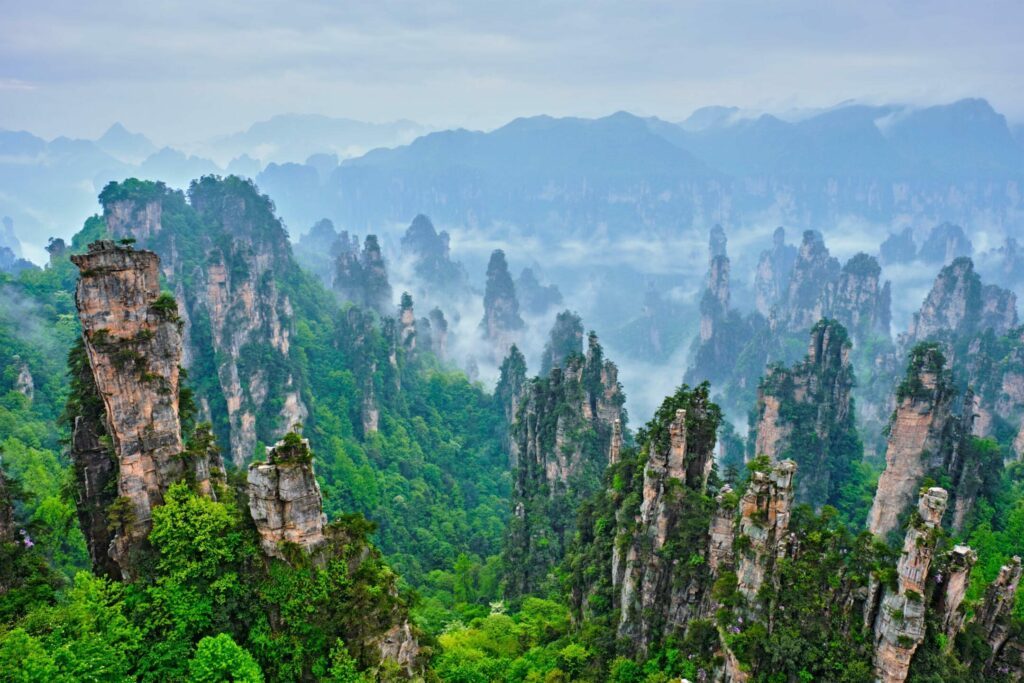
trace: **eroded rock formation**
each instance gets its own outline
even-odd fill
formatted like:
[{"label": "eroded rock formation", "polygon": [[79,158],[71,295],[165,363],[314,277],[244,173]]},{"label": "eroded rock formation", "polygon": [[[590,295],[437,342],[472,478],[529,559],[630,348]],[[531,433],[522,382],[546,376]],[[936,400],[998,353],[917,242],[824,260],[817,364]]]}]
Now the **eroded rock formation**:
[{"label": "eroded rock formation", "polygon": [[900,517],[912,503],[914,495],[931,463],[947,449],[955,421],[952,414],[954,390],[945,367],[945,358],[937,345],[923,345],[915,348],[904,380],[897,392],[898,405],[891,420],[886,455],[886,467],[881,476],[867,522],[870,532],[883,537],[897,527]]},{"label": "eroded rock formation", "polygon": [[262,550],[270,557],[288,560],[287,545],[298,546],[308,553],[325,543],[324,529],[327,517],[323,514],[321,490],[314,474],[308,440],[302,439],[295,433],[289,433],[284,439],[266,450],[266,462],[254,462],[249,465],[247,478],[250,513],[258,531]]},{"label": "eroded rock formation", "polygon": [[366,235],[362,253],[350,248],[341,250],[336,260],[333,287],[343,301],[347,301],[369,310],[375,311],[382,315],[392,315],[392,289],[388,279],[387,271],[382,252],[376,235]]},{"label": "eroded rock formation", "polygon": [[779,226],[773,233],[773,249],[762,252],[757,268],[755,278],[755,306],[757,311],[766,318],[770,316],[772,309],[782,298],[788,288],[788,284],[797,256],[797,249],[785,242],[785,229]]},{"label": "eroded rock formation", "polygon": [[975,622],[979,627],[991,651],[987,664],[989,668],[1000,656],[1010,636],[1010,621],[1022,573],[1021,557],[1014,556],[1010,563],[1002,566],[996,579],[987,588],[983,602],[976,615]]},{"label": "eroded rock formation", "polygon": [[774,461],[791,457],[799,466],[796,497],[798,502],[806,502],[819,507],[824,504],[834,504],[838,496],[838,489],[863,456],[857,435],[851,391],[855,382],[849,357],[851,345],[844,326],[833,320],[823,320],[813,328],[806,359],[790,368],[772,366],[760,384],[751,429],[755,451],[752,455],[765,455]]},{"label": "eroded rock formation", "polygon": [[487,278],[484,299],[484,316],[479,326],[484,338],[491,346],[495,359],[503,359],[508,353],[524,324],[519,312],[519,303],[503,250],[495,250],[491,255],[487,270]]},{"label": "eroded rock formation", "polygon": [[[117,463],[117,500],[113,510],[107,509],[107,523],[117,529],[109,553],[126,575],[130,570],[129,554],[149,534],[152,507],[161,504],[168,486],[189,474],[203,493],[213,495],[208,463],[179,457],[184,450],[179,417],[179,381],[182,352],[182,327],[173,297],[159,294],[159,259],[156,254],[103,241],[90,244],[88,253],[71,257],[81,274],[75,298],[95,387],[105,406],[106,431],[112,440]],[[85,460],[98,462],[91,436],[83,430],[78,435]]]},{"label": "eroded rock formation", "polygon": [[587,355],[572,354],[564,362],[564,367],[554,367],[547,377],[536,377],[519,392],[516,387],[524,380],[525,368],[513,352],[503,367],[503,378],[498,390],[512,419],[508,435],[512,444],[510,459],[514,462],[513,511],[505,552],[512,570],[507,576],[507,591],[514,596],[536,591],[546,580],[548,572],[559,561],[575,528],[573,511],[580,502],[598,489],[600,478],[611,457],[615,420],[622,420],[624,399],[614,364],[605,360],[596,336],[591,335]]},{"label": "eroded rock formation", "polygon": [[784,460],[775,464],[769,472],[759,471],[754,472],[747,490],[740,501],[740,517],[738,535],[747,540],[746,549],[738,553],[736,570],[739,590],[747,599],[749,605],[755,605],[757,596],[776,559],[784,555],[786,549],[788,528],[794,493],[793,485],[797,467],[796,463],[790,460]]},{"label": "eroded rock formation", "polygon": [[572,311],[566,311],[558,313],[543,352],[541,362],[541,376],[546,375],[555,367],[562,367],[566,359],[575,354],[582,354],[584,333],[581,317]]},{"label": "eroded rock formation", "polygon": [[897,565],[897,586],[885,589],[874,627],[875,647],[874,662],[876,678],[883,683],[898,683],[906,680],[914,653],[925,637],[925,602],[926,586],[935,545],[935,533],[945,512],[948,495],[944,489],[932,487],[920,496],[917,511],[919,516],[912,520],[904,541],[902,554]]},{"label": "eroded rock formation", "polygon": [[820,233],[809,230],[804,232],[802,242],[785,291],[778,305],[773,308],[770,318],[773,329],[781,329],[798,332],[809,329],[820,319],[822,312],[818,301],[825,286],[836,281],[840,273],[840,265],[837,259],[831,256]]}]

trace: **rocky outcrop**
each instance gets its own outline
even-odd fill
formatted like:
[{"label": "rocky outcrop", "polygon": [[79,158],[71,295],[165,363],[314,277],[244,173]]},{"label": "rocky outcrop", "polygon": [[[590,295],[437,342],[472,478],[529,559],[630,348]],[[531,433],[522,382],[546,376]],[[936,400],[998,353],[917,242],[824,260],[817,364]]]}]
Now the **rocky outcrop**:
[{"label": "rocky outcrop", "polygon": [[563,296],[556,284],[542,284],[535,271],[528,267],[523,269],[515,281],[515,289],[523,310],[531,315],[541,315],[546,313],[556,306],[563,305]]},{"label": "rocky outcrop", "polygon": [[[685,629],[686,625],[707,609],[705,587],[699,576],[679,577],[679,565],[663,552],[667,543],[677,535],[688,514],[687,491],[704,492],[713,456],[716,421],[708,414],[709,406],[704,395],[700,393],[687,402],[689,408],[677,408],[669,421],[664,404],[656,423],[658,432],[649,440],[647,461],[643,468],[639,507],[634,518],[620,517],[619,531],[626,534],[627,543],[616,542],[612,550],[611,564],[613,589],[619,609],[618,635],[631,641],[638,652],[645,652],[663,630],[674,628]],[[695,547],[693,551],[706,556],[708,547]]]},{"label": "rocky outcrop", "polygon": [[790,368],[775,366],[770,368],[759,386],[757,403],[752,414],[751,435],[756,450],[752,455],[766,455],[773,461],[789,457],[799,465],[795,499],[817,507],[837,502],[839,488],[862,457],[863,452],[856,431],[854,405],[850,395],[855,381],[850,361],[851,344],[844,327],[835,320],[823,320],[813,328],[806,359]]},{"label": "rocky outcrop", "polygon": [[[76,303],[81,321],[86,350],[96,388],[105,406],[106,426],[117,460],[117,489],[119,496],[113,511],[108,510],[108,524],[117,530],[109,553],[126,575],[131,571],[129,554],[149,534],[152,507],[163,503],[163,495],[171,484],[189,474],[201,491],[212,496],[208,462],[195,462],[179,457],[184,450],[179,419],[179,381],[182,352],[182,331],[175,300],[159,290],[159,259],[154,252],[138,251],[109,242],[94,242],[86,254],[71,257],[81,274],[76,293]],[[83,450],[92,451],[88,435],[81,433]]]},{"label": "rocky outcrop", "polygon": [[314,474],[312,462],[313,457],[307,440],[292,432],[272,447],[267,448],[266,462],[253,462],[248,466],[247,485],[250,513],[259,534],[261,547],[267,556],[287,560],[288,546],[298,546],[309,554],[325,542],[324,529],[327,517],[323,514],[321,490]]},{"label": "rocky outcrop", "polygon": [[897,582],[895,588],[886,587],[874,626],[874,663],[876,679],[884,683],[898,683],[906,680],[914,653],[925,637],[925,602],[926,586],[935,546],[936,532],[946,508],[948,493],[943,489],[934,486],[922,494],[917,507],[918,516],[912,520],[905,537],[902,554],[897,564]]},{"label": "rocky outcrop", "polygon": [[804,232],[803,239],[786,288],[778,305],[773,308],[770,317],[772,329],[800,332],[811,328],[821,317],[819,299],[823,288],[838,280],[840,273],[840,265],[837,259],[831,256],[820,233],[809,230]]},{"label": "rocky outcrop", "polygon": [[17,356],[13,356],[12,360],[15,366],[16,375],[14,388],[31,402],[34,397],[35,388],[34,379],[27,363]]},{"label": "rocky outcrop", "polygon": [[922,244],[917,257],[921,260],[929,263],[946,264],[960,257],[968,257],[972,255],[973,245],[964,232],[961,226],[946,222],[933,227],[928,236]]},{"label": "rocky outcrop", "polygon": [[566,361],[570,356],[582,354],[584,333],[581,319],[579,315],[571,311],[566,310],[557,315],[541,358],[541,375],[545,376],[555,367],[563,367]]},{"label": "rocky outcrop", "polygon": [[504,359],[525,324],[519,314],[519,303],[516,296],[516,290],[509,272],[504,252],[496,249],[491,255],[487,270],[487,278],[484,299],[484,314],[480,326],[483,337],[490,344],[495,360]]},{"label": "rocky outcrop", "polygon": [[1009,563],[1002,566],[996,579],[987,587],[984,599],[975,617],[975,621],[991,651],[986,667],[990,667],[999,658],[1010,635],[1010,621],[1022,572],[1021,558],[1015,555]]},{"label": "rocky outcrop", "polygon": [[427,318],[421,319],[422,326],[425,330],[428,341],[428,348],[439,360],[443,361],[447,359],[448,339],[448,322],[443,312],[440,308],[434,307],[429,313]]},{"label": "rocky outcrop", "polygon": [[509,454],[510,467],[515,468],[518,463],[518,441],[511,438],[511,429],[519,414],[519,408],[527,389],[527,368],[525,358],[519,350],[517,346],[513,345],[501,365],[499,379],[495,389],[495,398],[501,405],[506,427],[503,434],[503,439],[506,450]]},{"label": "rocky outcrop", "polygon": [[785,228],[779,227],[773,232],[773,249],[762,252],[755,274],[755,308],[763,317],[768,318],[776,304],[781,301],[786,291],[797,256],[797,248],[785,243]]},{"label": "rocky outcrop", "polygon": [[940,585],[940,589],[936,592],[938,599],[939,628],[946,638],[947,650],[952,649],[956,637],[963,625],[965,617],[963,602],[967,589],[970,572],[977,560],[977,555],[970,547],[963,545],[956,545],[949,554],[945,576],[938,575],[934,578]]},{"label": "rocky outcrop", "polygon": [[581,501],[598,490],[601,476],[608,464],[612,448],[615,421],[624,419],[624,400],[614,364],[606,360],[595,336],[591,335],[587,356],[571,355],[562,368],[554,367],[547,377],[538,377],[527,384],[518,399],[515,385],[519,382],[520,365],[513,354],[506,360],[499,394],[507,399],[506,410],[515,415],[508,431],[512,446],[510,458],[514,463],[513,494],[513,520],[509,528],[505,551],[511,570],[506,577],[508,594],[519,595],[534,592],[544,583],[551,568],[561,560],[567,543],[575,530],[573,511]]},{"label": "rocky outcrop", "polygon": [[333,288],[342,300],[376,312],[382,315],[390,315],[392,310],[392,289],[388,279],[387,271],[382,252],[376,235],[366,235],[362,253],[352,249],[341,250],[337,257],[333,284]]},{"label": "rocky outcrop", "polygon": [[292,310],[290,298],[280,291],[277,282],[292,267],[290,242],[267,197],[260,195],[251,182],[232,177],[223,179],[207,176],[194,183],[189,193],[190,207],[181,193],[171,191],[160,184],[147,184],[143,190],[132,190],[134,181],[110,185],[101,196],[109,232],[116,238],[130,238],[160,254],[163,273],[179,302],[185,345],[183,364],[191,368],[196,361],[209,364],[201,370],[217,377],[218,386],[197,398],[219,407],[227,419],[214,422],[219,438],[230,445],[230,459],[241,467],[253,454],[258,440],[269,441],[279,437],[292,423],[305,419],[307,411],[289,361]]},{"label": "rocky outcrop", "polygon": [[721,226],[714,226],[709,241],[709,262],[705,289],[699,302],[700,318],[698,335],[693,344],[693,365],[686,374],[683,381],[693,384],[706,380],[716,383],[728,377],[745,345],[753,335],[754,324],[749,318],[744,319],[739,312],[730,308],[730,261],[726,253],[726,238]]},{"label": "rocky outcrop", "polygon": [[398,320],[398,341],[399,347],[410,353],[416,351],[417,339],[417,327],[412,297],[407,292],[403,292],[400,301]]},{"label": "rocky outcrop", "polygon": [[437,232],[429,218],[421,214],[416,216],[401,239],[402,256],[411,260],[414,272],[419,281],[428,300],[436,300],[460,295],[467,286],[467,276],[460,263],[451,261],[450,248],[450,235],[445,231]]},{"label": "rocky outcrop", "polygon": [[409,622],[405,622],[394,626],[381,636],[378,642],[378,646],[381,660],[395,662],[408,678],[414,678],[420,664],[421,649]]},{"label": "rocky outcrop", "polygon": [[945,367],[945,359],[938,346],[925,344],[914,348],[905,378],[897,391],[897,407],[891,419],[886,452],[886,467],[879,479],[878,486],[866,525],[871,532],[884,537],[897,526],[900,517],[910,505],[924,475],[937,458],[941,465],[943,453],[948,450],[951,439],[951,430],[956,426],[952,413],[954,390]]},{"label": "rocky outcrop", "polygon": [[876,259],[864,253],[859,253],[850,259],[843,267],[837,279],[826,283],[819,299],[817,315],[822,318],[834,318],[843,324],[858,344],[877,338],[889,339],[891,319],[891,283],[880,281],[881,269]]},{"label": "rocky outcrop", "polygon": [[880,261],[886,265],[892,265],[912,262],[916,258],[917,248],[912,228],[906,227],[899,233],[890,233],[880,246]]},{"label": "rocky outcrop", "polygon": [[111,449],[100,442],[98,434],[103,429],[85,416],[77,416],[73,428],[70,456],[75,469],[76,491],[76,510],[94,572],[98,574],[116,578],[122,576],[118,566],[109,553],[113,539],[113,531],[108,524],[108,511],[117,499],[118,462]]},{"label": "rocky outcrop", "polygon": [[785,554],[788,540],[787,534],[794,493],[793,485],[797,467],[796,463],[790,460],[784,460],[775,464],[769,472],[755,471],[752,475],[750,483],[740,502],[740,515],[738,536],[746,540],[746,548],[738,553],[737,570],[738,588],[752,607],[756,605],[756,598],[776,560]]}]

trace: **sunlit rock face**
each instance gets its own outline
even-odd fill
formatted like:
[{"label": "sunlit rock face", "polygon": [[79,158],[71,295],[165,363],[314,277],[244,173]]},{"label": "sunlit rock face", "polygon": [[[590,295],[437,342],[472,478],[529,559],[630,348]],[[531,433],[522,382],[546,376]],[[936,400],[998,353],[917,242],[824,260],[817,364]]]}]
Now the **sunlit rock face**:
[{"label": "sunlit rock face", "polygon": [[[149,533],[152,508],[162,503],[164,494],[170,485],[190,473],[201,491],[211,496],[210,463],[203,457],[194,462],[178,456],[184,451],[179,416],[179,382],[183,340],[177,304],[171,297],[159,295],[159,258],[152,252],[135,250],[106,240],[90,244],[88,253],[71,257],[81,274],[75,298],[95,387],[105,406],[107,426],[117,462],[117,485],[120,519],[108,521],[108,526],[118,529],[109,552],[125,574],[130,571],[129,552]],[[86,434],[79,433],[81,452],[93,451]]]}]

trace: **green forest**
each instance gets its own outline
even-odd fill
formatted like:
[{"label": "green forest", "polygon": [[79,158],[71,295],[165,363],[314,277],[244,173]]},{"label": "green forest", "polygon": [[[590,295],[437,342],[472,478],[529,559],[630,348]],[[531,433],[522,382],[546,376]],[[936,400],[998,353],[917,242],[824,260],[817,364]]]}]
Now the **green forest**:
[{"label": "green forest", "polygon": [[[132,180],[107,185],[99,198],[105,214],[89,217],[70,243],[51,240],[47,266],[0,279],[0,681],[369,681],[378,680],[655,683],[673,681],[876,681],[881,624],[897,623],[890,647],[912,655],[907,681],[1018,681],[1024,645],[1024,598],[998,581],[1024,549],[1024,467],[1010,451],[1016,426],[1001,420],[983,439],[952,417],[939,428],[895,531],[872,535],[865,521],[887,462],[864,457],[864,442],[886,440],[903,410],[931,415],[988,391],[1016,367],[1022,332],[959,331],[948,345],[922,341],[903,355],[891,406],[893,417],[882,434],[857,434],[852,407],[840,421],[835,403],[801,404],[796,379],[815,372],[813,364],[765,369],[759,392],[780,395],[779,419],[797,424],[775,460],[756,452],[718,462],[719,441],[739,442],[706,382],[679,386],[654,414],[626,424],[620,385],[598,342],[552,339],[553,361],[533,380],[514,346],[495,391],[400,333],[399,307],[390,315],[346,303],[297,263],[274,205],[250,180],[206,175],[182,193],[155,182]],[[224,460],[224,477],[211,475],[209,491],[191,473],[167,486],[124,575],[94,560],[82,520],[90,499],[73,453],[76,419],[92,416],[102,457],[119,467],[109,402],[95,377],[97,334],[84,332],[75,298],[80,279],[98,277],[71,262],[99,241],[121,258],[149,249],[160,255],[160,296],[151,305],[184,334],[188,363],[180,384],[181,461]],[[253,518],[253,467],[314,472],[326,523],[315,551],[284,541],[268,554],[259,520]],[[123,492],[106,491],[103,537],[122,536],[134,522]],[[856,349],[853,369],[830,367],[814,380],[849,395],[866,350]],[[936,487],[949,492],[949,505],[932,525],[918,511],[918,495]],[[791,461],[796,475],[826,472],[832,478],[802,500],[793,500]],[[948,585],[957,572],[955,549],[966,544],[974,554],[955,605]],[[929,581],[911,589],[901,561],[920,552]],[[159,230],[140,233],[141,207],[159,207]],[[816,419],[836,425],[826,436],[811,428]],[[841,325],[834,324],[841,346],[852,344]],[[146,373],[129,378],[146,391]],[[568,474],[553,482],[554,462]]]}]

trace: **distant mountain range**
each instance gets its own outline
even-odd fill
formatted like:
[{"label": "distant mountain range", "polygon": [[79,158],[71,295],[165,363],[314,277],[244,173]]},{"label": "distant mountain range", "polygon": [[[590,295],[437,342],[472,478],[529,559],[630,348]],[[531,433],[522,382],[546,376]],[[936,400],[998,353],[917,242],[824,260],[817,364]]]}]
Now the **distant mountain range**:
[{"label": "distant mountain range", "polygon": [[598,228],[611,235],[674,234],[692,228],[702,231],[715,222],[740,226],[764,221],[824,229],[849,216],[885,224],[897,220],[921,226],[949,220],[969,226],[983,215],[988,226],[1018,225],[1024,208],[1016,189],[1024,176],[1024,126],[1013,127],[984,100],[970,99],[933,107],[842,105],[823,111],[781,116],[753,115],[733,107],[707,107],[678,123],[621,112],[599,119],[536,117],[517,119],[491,132],[448,130],[424,134],[425,127],[410,121],[376,124],[311,115],[281,115],[184,150],[162,147],[116,123],[96,141],[61,138],[47,141],[25,132],[0,131],[0,215],[12,215],[21,241],[39,246],[50,234],[66,236],[95,206],[95,194],[107,181],[135,175],[181,185],[201,174],[231,172],[251,176],[274,200],[294,235],[303,233],[320,218],[329,217],[340,227],[362,232],[405,223],[424,212],[440,224],[485,228],[508,225],[532,235],[585,235]]}]

